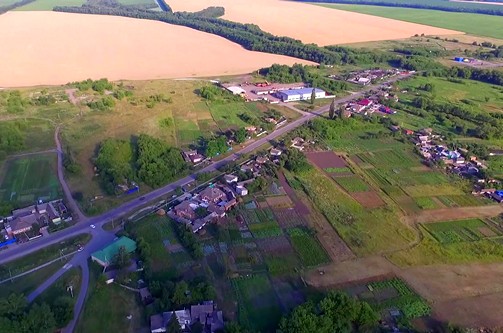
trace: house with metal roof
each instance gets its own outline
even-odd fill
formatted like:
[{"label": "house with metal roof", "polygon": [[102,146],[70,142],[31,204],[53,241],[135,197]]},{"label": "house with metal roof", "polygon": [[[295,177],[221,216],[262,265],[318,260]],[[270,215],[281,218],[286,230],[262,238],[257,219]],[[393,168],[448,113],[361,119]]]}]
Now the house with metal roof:
[{"label": "house with metal roof", "polygon": [[95,252],[91,254],[91,259],[96,262],[101,266],[106,267],[112,264],[115,256],[119,253],[119,248],[124,247],[128,253],[133,253],[136,249],[136,242],[128,237],[123,236],[118,239],[111,244],[101,250]]},{"label": "house with metal roof", "polygon": [[[310,100],[313,92],[313,88],[303,88],[299,89],[293,89],[278,91],[276,96],[284,102],[300,101],[305,100]],[[315,94],[315,98],[326,98],[326,93],[322,90],[314,87]]]}]

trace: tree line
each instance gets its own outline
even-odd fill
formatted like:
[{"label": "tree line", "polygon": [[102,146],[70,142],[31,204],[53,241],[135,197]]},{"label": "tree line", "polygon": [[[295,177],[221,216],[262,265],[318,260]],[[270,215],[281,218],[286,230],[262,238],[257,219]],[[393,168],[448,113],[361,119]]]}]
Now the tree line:
[{"label": "tree line", "polygon": [[385,7],[401,7],[405,8],[428,9],[452,12],[460,12],[502,16],[503,14],[503,9],[498,7],[498,5],[492,5],[464,2],[455,2],[439,0],[423,0],[419,1],[415,0],[294,0],[301,2],[315,2],[341,4],[364,5],[382,6]]}]

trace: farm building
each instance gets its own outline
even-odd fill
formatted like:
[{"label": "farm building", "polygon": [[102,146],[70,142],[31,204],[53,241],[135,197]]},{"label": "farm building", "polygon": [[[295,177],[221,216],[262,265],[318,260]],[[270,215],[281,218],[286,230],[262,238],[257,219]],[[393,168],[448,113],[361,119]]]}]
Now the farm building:
[{"label": "farm building", "polygon": [[246,94],[246,92],[243,88],[236,86],[229,86],[231,87],[226,87],[226,89],[235,95],[240,95],[242,96]]},{"label": "farm building", "polygon": [[[311,99],[313,88],[303,88],[301,89],[293,89],[281,91],[277,91],[277,96],[284,102],[288,102],[305,100],[309,100]],[[326,98],[326,93],[322,90],[315,87],[315,98]]]},{"label": "farm building", "polygon": [[123,236],[108,246],[101,250],[95,252],[91,254],[91,259],[96,262],[101,266],[106,267],[110,265],[113,261],[114,257],[118,254],[121,247],[124,247],[128,253],[133,253],[136,249],[136,242],[131,239],[127,237]]}]

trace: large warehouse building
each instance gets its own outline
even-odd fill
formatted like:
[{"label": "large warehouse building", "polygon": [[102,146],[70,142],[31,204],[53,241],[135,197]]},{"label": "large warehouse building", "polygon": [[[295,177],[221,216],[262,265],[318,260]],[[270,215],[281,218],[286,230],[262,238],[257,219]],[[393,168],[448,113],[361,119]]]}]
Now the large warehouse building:
[{"label": "large warehouse building", "polygon": [[[306,100],[310,100],[312,95],[313,88],[302,88],[300,89],[294,89],[279,91],[277,92],[277,96],[284,102],[288,102]],[[315,98],[326,98],[326,93],[322,90],[315,87]]]}]

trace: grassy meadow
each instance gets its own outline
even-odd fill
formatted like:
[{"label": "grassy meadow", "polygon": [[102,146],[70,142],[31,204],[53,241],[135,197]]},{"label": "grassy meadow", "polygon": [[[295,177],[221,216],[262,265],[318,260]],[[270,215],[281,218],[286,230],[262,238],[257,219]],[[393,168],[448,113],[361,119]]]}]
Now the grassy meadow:
[{"label": "grassy meadow", "polygon": [[[348,11],[377,16],[409,22],[427,25],[464,32],[471,34],[496,38],[503,39],[503,30],[495,28],[501,25],[501,17],[497,16],[467,13],[457,13],[422,9],[400,8],[376,6],[356,5],[344,5],[322,4],[325,7]],[[421,35],[421,30],[417,32]]]}]

